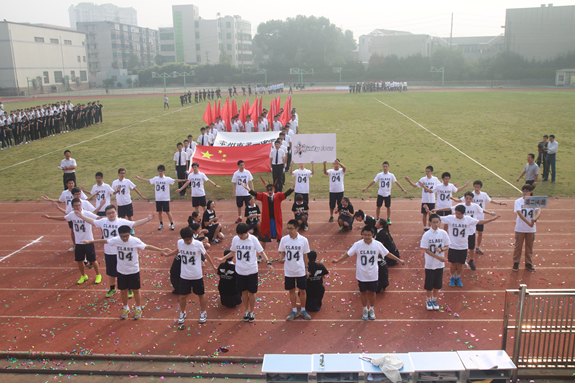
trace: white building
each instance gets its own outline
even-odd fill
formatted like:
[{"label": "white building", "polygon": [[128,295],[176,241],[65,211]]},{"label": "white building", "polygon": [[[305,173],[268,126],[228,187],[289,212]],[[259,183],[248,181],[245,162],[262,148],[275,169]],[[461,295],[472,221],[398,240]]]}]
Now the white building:
[{"label": "white building", "polygon": [[48,93],[65,90],[84,89],[88,87],[88,69],[86,45],[86,35],[69,28],[43,25],[35,25],[2,21],[0,26],[0,88],[8,92],[7,94],[19,94],[30,89],[30,93]]},{"label": "white building", "polygon": [[70,24],[71,28],[76,28],[76,24],[79,22],[90,22],[109,21],[131,25],[137,25],[137,12],[135,8],[131,7],[122,8],[112,4],[107,4],[97,5],[93,3],[84,2],[74,6],[75,5],[70,6],[69,11]]}]

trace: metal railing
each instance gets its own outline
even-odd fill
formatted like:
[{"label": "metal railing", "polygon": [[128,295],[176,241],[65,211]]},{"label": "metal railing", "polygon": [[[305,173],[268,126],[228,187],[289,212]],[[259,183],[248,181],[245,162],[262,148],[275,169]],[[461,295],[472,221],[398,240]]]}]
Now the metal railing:
[{"label": "metal railing", "polygon": [[[512,359],[517,368],[528,369],[556,369],[575,368],[575,289],[547,289],[537,290],[527,289],[527,285],[520,285],[519,290],[506,290],[506,298],[504,310],[504,321],[502,345],[502,349],[506,351],[509,338],[513,336],[513,346]],[[511,380],[517,380],[517,370]]]}]

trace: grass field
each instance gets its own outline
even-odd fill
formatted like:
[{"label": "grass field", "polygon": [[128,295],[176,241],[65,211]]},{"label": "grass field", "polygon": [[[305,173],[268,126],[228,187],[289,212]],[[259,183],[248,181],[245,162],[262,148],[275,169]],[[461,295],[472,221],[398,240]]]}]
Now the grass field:
[{"label": "grass field", "polygon": [[[515,181],[526,162],[527,153],[536,153],[536,147],[543,134],[555,134],[559,143],[559,153],[557,157],[558,178],[555,184],[541,183],[534,194],[553,196],[572,196],[575,184],[574,153],[575,92],[536,91],[510,92],[425,92],[383,93],[354,95],[344,94],[295,94],[291,104],[298,109],[301,133],[337,133],[338,156],[348,169],[345,181],[346,196],[355,197],[373,197],[378,193],[375,184],[365,195],[361,192],[381,169],[381,161],[391,162],[391,171],[405,188],[409,186],[403,177],[407,175],[414,181],[423,176],[425,166],[433,164],[437,178],[445,171],[452,173],[452,182],[462,184],[467,180],[482,179],[485,191],[492,196],[518,196],[519,192],[493,174],[378,100],[408,116],[518,188],[524,183]],[[108,184],[115,180],[118,167],[127,168],[127,177],[133,180],[146,197],[153,198],[152,187],[134,179],[136,174],[146,178],[156,175],[156,165],[163,164],[173,170],[173,155],[178,141],[183,141],[190,132],[197,138],[202,122],[205,103],[182,108],[174,103],[170,112],[164,112],[161,97],[104,99],[104,124],[42,140],[0,152],[0,200],[36,200],[40,195],[59,196],[62,188],[62,174],[58,168],[65,148],[69,148],[78,163],[77,176],[78,183],[88,189],[93,185],[95,172],[102,171]],[[328,184],[321,164],[316,164],[316,174],[311,183],[311,197],[327,198]],[[207,185],[213,199],[230,198],[232,194],[230,176],[212,176],[213,181],[225,187],[217,191]],[[36,105],[37,101],[5,104],[5,109],[11,110]],[[409,187],[407,197],[420,197],[420,191]],[[395,186],[392,197],[404,197],[403,193]],[[269,104],[270,97],[265,97],[264,106]],[[174,177],[173,171],[168,171],[167,175]],[[272,179],[269,173],[263,179]],[[93,100],[77,100],[73,103]]]}]

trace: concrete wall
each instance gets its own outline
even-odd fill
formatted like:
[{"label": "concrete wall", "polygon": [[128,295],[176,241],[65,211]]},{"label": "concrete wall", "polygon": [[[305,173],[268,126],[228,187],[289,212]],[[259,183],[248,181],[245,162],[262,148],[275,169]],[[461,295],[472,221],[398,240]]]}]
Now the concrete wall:
[{"label": "concrete wall", "polygon": [[395,55],[399,58],[404,58],[413,55],[420,54],[424,57],[429,57],[432,53],[432,38],[428,35],[400,35],[396,36],[371,36],[371,54],[377,54],[386,57],[386,56]]}]

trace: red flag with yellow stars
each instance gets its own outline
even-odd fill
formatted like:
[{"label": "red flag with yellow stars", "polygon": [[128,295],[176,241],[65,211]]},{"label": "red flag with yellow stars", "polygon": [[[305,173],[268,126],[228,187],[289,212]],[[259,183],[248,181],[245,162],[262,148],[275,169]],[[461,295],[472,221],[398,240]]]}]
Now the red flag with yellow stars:
[{"label": "red flag with yellow stars", "polygon": [[233,175],[238,169],[237,162],[242,159],[245,163],[245,168],[252,173],[270,173],[270,163],[269,156],[272,148],[272,144],[264,144],[262,145],[256,145],[236,147],[202,146],[198,145],[194,154],[192,162],[197,162],[200,166],[200,171],[207,175]]}]

